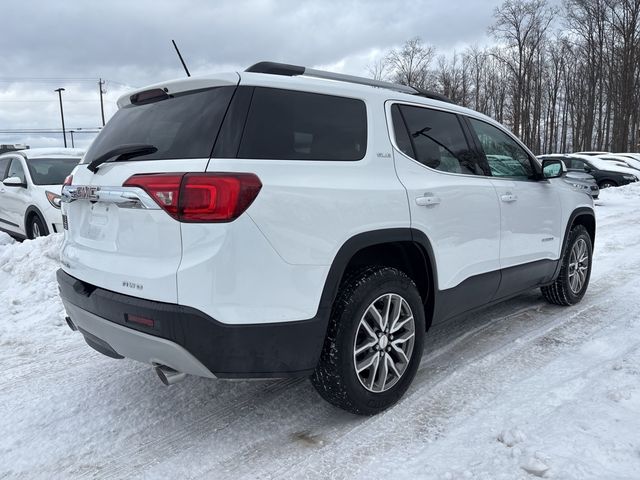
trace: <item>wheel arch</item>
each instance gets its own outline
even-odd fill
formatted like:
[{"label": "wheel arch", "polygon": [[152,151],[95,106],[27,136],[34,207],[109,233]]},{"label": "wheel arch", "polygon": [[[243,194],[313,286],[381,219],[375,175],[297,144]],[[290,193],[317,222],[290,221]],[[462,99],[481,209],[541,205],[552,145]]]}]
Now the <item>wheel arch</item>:
[{"label": "wheel arch", "polygon": [[38,207],[34,205],[30,205],[25,211],[24,220],[24,226],[25,234],[28,239],[30,234],[29,229],[29,219],[35,215],[39,216],[45,228],[47,233],[49,232],[49,228],[45,217]]},{"label": "wheel arch", "polygon": [[560,272],[569,237],[572,228],[577,225],[581,225],[584,226],[589,234],[591,240],[592,246],[595,244],[596,230],[596,222],[594,210],[588,207],[579,207],[572,212],[568,220],[564,235],[560,257],[554,273],[553,280],[557,279]]},{"label": "wheel arch", "polygon": [[417,286],[425,307],[426,327],[430,326],[433,316],[437,283],[437,275],[435,259],[431,243],[424,233],[410,228],[393,228],[360,233],[347,240],[341,247],[335,256],[326,279],[320,302],[319,312],[325,312],[328,317],[342,281],[345,275],[350,269],[364,265],[377,265],[397,268],[403,271],[414,280]]}]

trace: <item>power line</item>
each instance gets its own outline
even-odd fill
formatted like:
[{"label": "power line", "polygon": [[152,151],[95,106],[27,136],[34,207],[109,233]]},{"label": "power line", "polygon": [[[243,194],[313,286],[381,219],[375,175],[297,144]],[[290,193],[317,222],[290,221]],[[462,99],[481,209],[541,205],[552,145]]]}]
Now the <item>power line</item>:
[{"label": "power line", "polygon": [[[0,129],[0,134],[25,134],[48,133],[62,133],[62,128],[43,128],[41,129]],[[99,133],[102,127],[82,127],[80,128],[72,128],[67,130],[73,130],[77,133]]]},{"label": "power line", "polygon": [[[24,82],[48,85],[61,83],[81,85],[98,82],[101,78],[97,77],[36,77],[4,76],[0,76],[0,84],[7,84]],[[118,85],[129,88],[136,88],[130,84],[108,79],[102,79],[105,83],[110,84]]]},{"label": "power line", "polygon": [[[20,100],[16,99],[8,100],[1,100],[0,98],[0,103],[48,103],[55,102],[55,99],[28,99]],[[65,103],[70,103],[68,102],[77,103],[92,102],[96,102],[96,99],[65,99]],[[105,99],[106,99],[112,102],[116,102],[116,99],[108,98],[105,95]]]}]

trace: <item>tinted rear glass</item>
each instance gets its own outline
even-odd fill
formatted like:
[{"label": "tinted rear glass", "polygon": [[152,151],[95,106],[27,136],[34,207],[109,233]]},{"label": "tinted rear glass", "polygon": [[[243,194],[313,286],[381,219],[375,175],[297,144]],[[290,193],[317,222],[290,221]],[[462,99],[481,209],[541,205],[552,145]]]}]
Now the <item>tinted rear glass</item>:
[{"label": "tinted rear glass", "polygon": [[257,87],[254,92],[239,150],[238,158],[298,160],[337,160],[350,161],[363,159],[366,151],[367,131],[366,108],[362,100],[312,93]]},{"label": "tinted rear glass", "polygon": [[36,158],[27,160],[27,164],[33,183],[39,185],[62,185],[66,177],[70,174],[72,170],[79,162],[81,158]]},{"label": "tinted rear glass", "polygon": [[236,86],[225,86],[182,94],[152,103],[141,105],[129,105],[117,111],[94,141],[83,159],[83,163],[89,163],[113,148],[128,144],[149,144],[158,148],[155,153],[134,158],[140,160],[196,158],[209,158],[221,123]]},{"label": "tinted rear glass", "polygon": [[[412,153],[405,141],[405,149],[409,150],[408,155],[428,167],[444,172],[474,175],[484,175],[486,171],[484,164],[470,148],[467,142],[458,117],[452,113],[420,107],[405,105],[400,105],[399,110],[408,130],[408,139],[411,143],[414,153]],[[394,129],[403,128],[398,116],[394,121]]]}]

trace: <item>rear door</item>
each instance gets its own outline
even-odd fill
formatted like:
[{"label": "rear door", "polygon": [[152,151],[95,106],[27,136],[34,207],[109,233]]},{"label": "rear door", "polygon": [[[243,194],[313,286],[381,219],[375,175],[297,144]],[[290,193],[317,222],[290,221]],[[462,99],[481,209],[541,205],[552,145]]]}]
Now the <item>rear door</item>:
[{"label": "rear door", "polygon": [[[177,303],[176,273],[182,258],[181,224],[164,210],[141,188],[122,185],[135,174],[205,172],[217,134],[238,81],[236,74],[214,80],[202,80],[169,84],[130,96],[129,100],[119,102],[121,107],[96,139],[73,174],[72,185],[65,188],[63,207],[64,222],[67,229],[62,254],[64,271],[84,281],[114,291],[154,300]],[[133,144],[149,145],[155,148],[155,152],[121,161],[102,163],[95,173],[87,167],[90,163],[116,147]]]},{"label": "rear door", "polygon": [[413,105],[394,104],[389,108],[393,126],[394,156],[397,174],[407,191],[412,227],[421,231],[430,239],[435,255],[439,290],[446,291],[467,282],[462,296],[448,296],[451,304],[442,307],[448,315],[461,312],[490,301],[498,287],[499,277],[500,210],[494,186],[484,174],[485,165],[480,164],[468,142],[459,118],[455,113]]}]

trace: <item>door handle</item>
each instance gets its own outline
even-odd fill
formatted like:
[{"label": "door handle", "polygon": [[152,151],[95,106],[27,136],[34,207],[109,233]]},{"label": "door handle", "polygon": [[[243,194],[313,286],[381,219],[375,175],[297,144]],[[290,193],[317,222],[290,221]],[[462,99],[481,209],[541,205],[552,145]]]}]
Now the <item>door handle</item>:
[{"label": "door handle", "polygon": [[516,201],[518,197],[510,192],[506,192],[508,193],[501,195],[501,200],[504,202],[509,203],[514,202]]},{"label": "door handle", "polygon": [[438,197],[431,195],[426,194],[424,195],[416,198],[415,201],[418,206],[427,206],[436,205],[440,203],[441,201],[442,200]]}]

